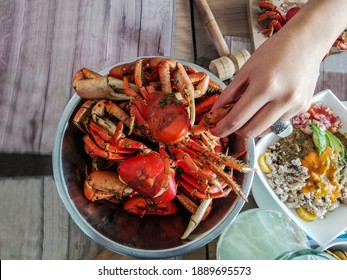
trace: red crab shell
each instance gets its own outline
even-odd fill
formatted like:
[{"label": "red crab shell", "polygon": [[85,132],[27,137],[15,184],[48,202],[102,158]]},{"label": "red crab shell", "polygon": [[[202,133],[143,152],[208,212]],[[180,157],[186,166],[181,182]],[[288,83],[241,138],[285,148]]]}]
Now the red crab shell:
[{"label": "red crab shell", "polygon": [[167,177],[164,172],[164,164],[158,152],[151,152],[146,155],[138,155],[127,160],[119,164],[118,169],[118,173],[122,180],[132,189],[145,197],[151,198],[155,198],[159,200],[173,200],[176,194],[176,184],[173,171]]},{"label": "red crab shell", "polygon": [[153,93],[148,102],[147,121],[149,128],[152,133],[154,138],[165,143],[170,144],[178,142],[188,133],[190,125],[189,118],[187,111],[185,107],[184,101],[176,98],[175,94],[171,93],[167,94],[161,93]]},{"label": "red crab shell", "polygon": [[141,196],[135,196],[131,197],[125,202],[123,207],[125,211],[135,214],[148,215],[166,215],[175,214],[178,210],[176,205],[173,200],[169,201],[158,201],[154,199],[150,198],[145,198]]}]

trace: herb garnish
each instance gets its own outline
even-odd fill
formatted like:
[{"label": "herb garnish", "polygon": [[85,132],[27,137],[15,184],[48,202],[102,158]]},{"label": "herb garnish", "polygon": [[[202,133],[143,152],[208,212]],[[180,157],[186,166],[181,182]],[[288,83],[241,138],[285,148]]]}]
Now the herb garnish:
[{"label": "herb garnish", "polygon": [[181,105],[182,103],[183,102],[175,97],[177,96],[173,93],[167,93],[160,101],[160,107],[163,108],[167,106],[169,106],[173,104],[177,104]]}]

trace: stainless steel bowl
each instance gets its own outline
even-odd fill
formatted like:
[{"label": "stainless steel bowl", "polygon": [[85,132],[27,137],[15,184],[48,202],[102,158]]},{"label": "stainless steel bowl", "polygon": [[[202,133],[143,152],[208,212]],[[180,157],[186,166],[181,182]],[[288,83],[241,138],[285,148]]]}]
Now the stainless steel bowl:
[{"label": "stainless steel bowl", "polygon": [[[92,203],[85,198],[83,192],[83,185],[85,170],[85,166],[89,160],[83,149],[82,133],[78,130],[72,122],[72,118],[83,102],[80,97],[75,94],[68,103],[62,115],[56,133],[53,151],[53,167],[54,177],[58,191],[64,205],[75,222],[85,234],[106,248],[117,253],[137,258],[160,259],[183,255],[196,250],[215,239],[234,219],[239,213],[245,202],[233,193],[226,198],[215,200],[209,217],[186,239],[182,241],[181,237],[188,223],[190,215],[184,208],[179,206],[178,214],[167,216],[146,216],[142,218],[124,211],[120,205],[99,201]],[[247,149],[249,151],[241,158],[253,167],[254,163],[255,144],[253,140],[246,140],[233,134],[231,138],[230,150],[233,154]],[[245,194],[249,194],[253,178],[253,172],[245,174],[235,172],[236,179],[242,187]],[[213,75],[199,66],[183,61],[183,63],[193,66],[200,71],[205,71],[224,88],[224,84]],[[99,73],[107,74],[111,66]],[[119,64],[129,63],[128,61]]]}]

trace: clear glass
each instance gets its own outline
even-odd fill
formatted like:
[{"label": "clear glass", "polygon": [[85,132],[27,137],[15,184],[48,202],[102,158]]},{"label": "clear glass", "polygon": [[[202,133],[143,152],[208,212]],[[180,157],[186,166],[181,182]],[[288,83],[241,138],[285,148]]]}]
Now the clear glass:
[{"label": "clear glass", "polygon": [[301,249],[303,250],[293,251],[287,252],[277,257],[276,260],[336,260],[333,256],[323,251],[316,249]]},{"label": "clear glass", "polygon": [[279,259],[283,260],[288,259],[333,259],[330,255],[321,251],[311,249],[305,233],[285,214],[277,211],[261,209],[258,208],[245,211],[238,215],[237,217],[220,236],[217,245],[217,259],[226,260],[272,260]]}]

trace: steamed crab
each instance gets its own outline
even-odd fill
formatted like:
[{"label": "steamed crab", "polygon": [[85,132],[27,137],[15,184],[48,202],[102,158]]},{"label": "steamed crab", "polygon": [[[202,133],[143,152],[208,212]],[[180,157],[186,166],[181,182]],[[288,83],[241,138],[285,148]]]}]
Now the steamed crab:
[{"label": "steamed crab", "polygon": [[[83,139],[86,152],[92,157],[93,172],[86,174],[84,189],[85,197],[92,201],[103,199],[116,203],[123,203],[123,210],[140,215],[169,215],[177,212],[176,200],[180,202],[192,215],[188,226],[182,237],[186,238],[211,211],[213,199],[225,197],[232,191],[247,202],[247,197],[233,177],[232,171],[247,172],[254,170],[228,153],[227,138],[220,139],[209,133],[209,129],[229,112],[232,105],[213,111],[209,111],[222,90],[220,86],[211,80],[207,74],[169,58],[153,57],[139,59],[131,63],[117,66],[111,69],[108,75],[102,76],[86,68],[77,71],[73,78],[73,86],[77,94],[86,100],[75,115],[73,121],[85,134]],[[103,166],[97,162],[103,158]]]}]

